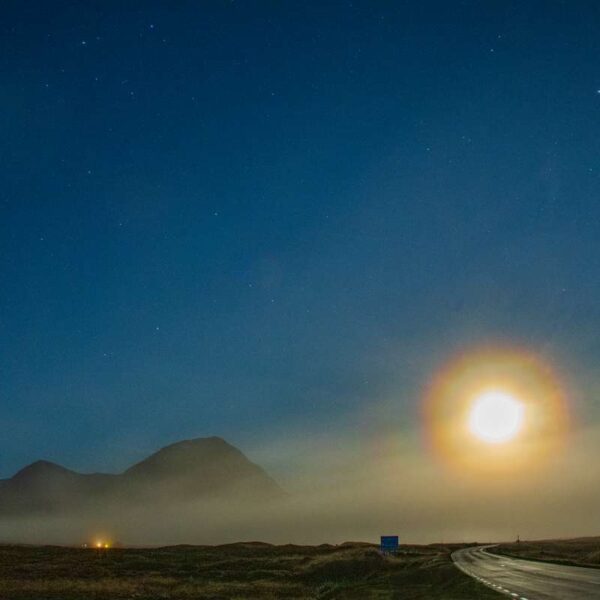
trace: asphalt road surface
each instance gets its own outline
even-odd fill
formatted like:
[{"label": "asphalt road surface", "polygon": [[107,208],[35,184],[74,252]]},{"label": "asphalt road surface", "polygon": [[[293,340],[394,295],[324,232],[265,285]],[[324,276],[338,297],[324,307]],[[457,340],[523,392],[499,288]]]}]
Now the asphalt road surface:
[{"label": "asphalt road surface", "polygon": [[501,593],[518,600],[583,600],[600,599],[600,569],[565,566],[505,557],[492,554],[486,551],[486,547],[477,547],[456,551],[452,556],[456,566],[469,575]]}]

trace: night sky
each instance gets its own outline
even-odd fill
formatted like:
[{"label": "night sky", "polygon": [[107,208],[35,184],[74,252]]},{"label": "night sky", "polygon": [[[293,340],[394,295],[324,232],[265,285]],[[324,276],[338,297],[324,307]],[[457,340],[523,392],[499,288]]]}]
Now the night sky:
[{"label": "night sky", "polygon": [[216,434],[249,451],[293,431],[318,436],[337,431],[351,440],[390,434],[418,436],[421,391],[438,364],[457,351],[492,342],[526,347],[551,359],[574,391],[575,423],[600,421],[597,369],[600,359],[600,6],[596,1],[442,2],[257,2],[249,1],[39,2],[10,0],[1,4],[0,99],[2,180],[0,204],[0,476],[5,477],[39,457],[84,470],[117,470],[161,446],[185,438]]}]

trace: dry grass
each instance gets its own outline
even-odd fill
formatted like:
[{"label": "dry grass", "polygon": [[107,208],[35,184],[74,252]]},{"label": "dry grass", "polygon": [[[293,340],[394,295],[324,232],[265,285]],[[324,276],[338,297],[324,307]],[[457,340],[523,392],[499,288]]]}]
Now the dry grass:
[{"label": "dry grass", "polygon": [[0,546],[0,599],[5,600],[59,600],[197,599],[210,600],[293,599],[348,600],[389,599],[492,600],[495,595],[458,571],[450,561],[451,548],[442,546],[412,547],[408,553],[395,558],[382,557],[373,546],[362,544],[346,544],[339,546],[273,546],[265,544],[232,544],[212,547],[186,546],[151,549],[114,549],[103,551],[53,547]]},{"label": "dry grass", "polygon": [[570,565],[600,568],[600,538],[583,538],[568,540],[548,540],[503,544],[492,550],[500,553],[516,557]]}]

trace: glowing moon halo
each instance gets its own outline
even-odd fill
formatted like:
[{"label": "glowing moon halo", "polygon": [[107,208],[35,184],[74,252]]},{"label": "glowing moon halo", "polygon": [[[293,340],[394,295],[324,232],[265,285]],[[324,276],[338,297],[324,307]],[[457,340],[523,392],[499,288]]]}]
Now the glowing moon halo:
[{"label": "glowing moon halo", "polygon": [[570,415],[568,397],[556,370],[539,356],[522,348],[502,346],[483,346],[452,356],[435,371],[424,390],[422,409],[424,440],[428,448],[443,465],[462,475],[497,481],[497,475],[505,474],[512,477],[515,473],[537,468],[563,448],[570,432]]},{"label": "glowing moon halo", "polygon": [[508,442],[519,434],[522,429],[524,421],[524,405],[513,396],[503,391],[492,390],[483,393],[476,397],[469,414],[469,428],[472,434],[483,441],[492,444],[498,444]]}]

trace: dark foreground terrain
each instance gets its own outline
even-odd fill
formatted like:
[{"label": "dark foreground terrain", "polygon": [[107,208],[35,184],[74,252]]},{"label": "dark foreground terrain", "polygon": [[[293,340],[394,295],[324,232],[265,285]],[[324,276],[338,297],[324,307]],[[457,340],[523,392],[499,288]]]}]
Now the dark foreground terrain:
[{"label": "dark foreground terrain", "polygon": [[395,558],[382,557],[373,546],[362,544],[346,544],[338,546],[278,546],[250,543],[211,547],[185,546],[150,549],[116,549],[103,550],[48,547],[0,546],[0,599],[48,599],[208,599],[365,599],[494,600],[497,595],[464,574],[452,565],[450,554],[456,547],[441,546],[411,547],[410,552]]},{"label": "dark foreground terrain", "polygon": [[538,560],[568,565],[600,568],[600,537],[592,537],[567,540],[548,540],[502,544],[491,550],[493,552],[531,560]]}]

